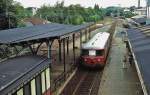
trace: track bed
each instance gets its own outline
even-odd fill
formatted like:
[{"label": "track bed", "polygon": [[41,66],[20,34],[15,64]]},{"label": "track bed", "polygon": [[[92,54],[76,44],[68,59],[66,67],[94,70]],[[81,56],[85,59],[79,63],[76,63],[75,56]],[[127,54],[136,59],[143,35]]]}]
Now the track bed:
[{"label": "track bed", "polygon": [[70,81],[63,90],[61,94],[62,95],[97,95],[100,83],[102,72],[103,71],[94,71],[79,69],[76,73],[72,78]]}]

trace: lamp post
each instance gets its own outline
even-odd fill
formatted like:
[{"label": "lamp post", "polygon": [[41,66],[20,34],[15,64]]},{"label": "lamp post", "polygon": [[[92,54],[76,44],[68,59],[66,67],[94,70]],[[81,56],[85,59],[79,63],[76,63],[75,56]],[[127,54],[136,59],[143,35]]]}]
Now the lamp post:
[{"label": "lamp post", "polygon": [[7,3],[9,1],[5,0],[5,6],[6,6],[5,10],[5,14],[8,19],[8,26],[10,30],[10,18],[8,8],[9,7]]},{"label": "lamp post", "polygon": [[146,19],[147,17],[146,22],[147,25],[150,24],[150,17],[149,12],[150,0],[146,0]]},{"label": "lamp post", "polygon": [[121,6],[122,5],[118,4],[118,8],[117,12],[118,10],[117,14],[118,18],[120,15],[120,10]]},{"label": "lamp post", "polygon": [[140,0],[138,0],[138,8],[140,8]]}]

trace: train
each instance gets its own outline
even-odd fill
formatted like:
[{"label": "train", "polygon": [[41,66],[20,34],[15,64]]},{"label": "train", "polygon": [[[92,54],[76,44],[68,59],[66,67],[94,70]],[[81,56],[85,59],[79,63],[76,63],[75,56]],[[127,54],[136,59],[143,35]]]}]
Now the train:
[{"label": "train", "polygon": [[81,53],[80,62],[83,66],[88,67],[92,67],[90,68],[95,67],[93,68],[98,67],[104,67],[106,63],[108,54],[109,52],[110,47],[111,39],[110,33],[106,32],[100,32],[96,34],[87,42],[82,44],[81,49]]}]

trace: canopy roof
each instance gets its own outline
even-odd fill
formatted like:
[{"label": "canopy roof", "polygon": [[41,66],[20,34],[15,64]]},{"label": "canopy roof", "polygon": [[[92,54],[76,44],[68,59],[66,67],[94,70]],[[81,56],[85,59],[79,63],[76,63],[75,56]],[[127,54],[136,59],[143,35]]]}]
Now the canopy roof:
[{"label": "canopy roof", "polygon": [[142,31],[138,29],[130,29],[126,32],[128,33],[128,37],[132,47],[134,53],[137,61],[138,66],[142,75],[142,77],[145,83],[144,83],[146,86],[149,93],[150,95],[150,68],[149,70],[150,64],[150,37],[148,36]]},{"label": "canopy roof", "polygon": [[70,33],[79,32],[79,31],[88,27],[94,24],[92,23],[88,23],[80,25],[69,25],[53,23],[49,23],[51,24],[46,24],[33,26],[27,27],[19,28],[4,30],[0,31],[0,44],[11,44],[25,42],[39,40],[45,39],[49,39],[58,38],[58,37],[66,35]]},{"label": "canopy roof", "polygon": [[0,63],[0,95],[5,95],[11,91],[15,89],[17,89],[18,86],[22,85],[22,84],[27,82],[28,80],[32,79],[35,74],[39,73],[47,67],[48,67],[50,63],[50,59],[45,58],[47,57],[41,56],[21,56],[13,58],[7,60]]}]

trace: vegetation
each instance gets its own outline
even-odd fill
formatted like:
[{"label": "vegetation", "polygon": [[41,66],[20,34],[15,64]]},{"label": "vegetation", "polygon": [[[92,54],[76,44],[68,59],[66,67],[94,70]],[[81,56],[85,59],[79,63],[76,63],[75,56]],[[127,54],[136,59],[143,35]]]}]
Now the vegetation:
[{"label": "vegetation", "polygon": [[85,22],[94,22],[100,20],[102,20],[104,16],[104,13],[102,8],[99,8],[98,4],[97,6],[96,4],[94,8],[85,8],[78,4],[76,5],[71,5],[67,7],[64,6],[64,2],[59,3],[57,2],[55,6],[51,7],[53,6],[45,6],[45,5],[40,8],[37,12],[36,16],[41,17],[48,20],[52,22],[62,23],[69,24],[75,24],[73,25],[81,24]]},{"label": "vegetation", "polygon": [[12,0],[1,0],[0,3],[0,30],[3,29],[13,28],[17,27],[20,23],[20,22],[23,18],[31,16],[32,15],[28,15],[30,12],[26,9],[19,3]]},{"label": "vegetation", "polygon": [[[103,20],[105,16],[118,16],[118,15],[126,17],[131,17],[135,15],[132,12],[134,8],[135,7],[131,7],[131,11],[127,12],[124,12],[122,7],[115,7],[101,8],[96,4],[95,4],[94,8],[88,7],[90,8],[85,8],[78,4],[77,5],[73,5],[67,6],[69,7],[64,6],[64,2],[57,2],[54,6],[46,5],[48,6],[44,5],[42,7],[38,9],[36,14],[33,16],[45,19],[51,22],[59,23],[70,24],[76,25],[88,22],[95,22]],[[32,17],[32,11],[27,8],[25,8],[19,3],[12,0],[2,0],[0,3],[0,26],[6,26],[1,29],[3,29],[17,27],[23,27],[24,25],[25,24],[21,22],[23,18]]]}]

